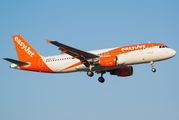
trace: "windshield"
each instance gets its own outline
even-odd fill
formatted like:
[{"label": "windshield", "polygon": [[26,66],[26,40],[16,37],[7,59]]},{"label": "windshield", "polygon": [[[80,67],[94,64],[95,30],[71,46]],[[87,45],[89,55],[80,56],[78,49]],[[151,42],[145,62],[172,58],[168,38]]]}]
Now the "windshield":
[{"label": "windshield", "polygon": [[159,46],[159,48],[170,48],[167,46]]}]

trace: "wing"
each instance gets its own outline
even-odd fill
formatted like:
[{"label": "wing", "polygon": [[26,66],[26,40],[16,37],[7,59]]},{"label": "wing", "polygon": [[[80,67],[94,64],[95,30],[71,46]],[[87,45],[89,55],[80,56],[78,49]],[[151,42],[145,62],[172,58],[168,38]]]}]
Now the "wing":
[{"label": "wing", "polygon": [[60,43],[56,41],[52,41],[45,39],[47,40],[47,44],[50,43],[57,46],[57,48],[58,46],[60,51],[61,49],[61,53],[66,53],[72,56],[72,59],[76,58],[80,60],[80,61],[84,61],[88,59],[91,59],[99,57],[100,56],[84,51],[80,50],[64,44]]}]

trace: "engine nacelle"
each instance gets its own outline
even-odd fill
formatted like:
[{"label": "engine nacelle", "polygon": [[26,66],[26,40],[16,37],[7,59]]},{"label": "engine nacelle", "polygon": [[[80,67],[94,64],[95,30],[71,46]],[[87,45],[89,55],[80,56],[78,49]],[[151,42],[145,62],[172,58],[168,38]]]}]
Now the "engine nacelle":
[{"label": "engine nacelle", "polygon": [[118,65],[121,65],[125,63],[125,59],[122,57],[114,56],[111,56],[107,57],[102,57],[100,58],[100,62],[99,62],[101,66],[106,67],[110,67]]},{"label": "engine nacelle", "polygon": [[133,67],[131,66],[123,66],[125,67],[118,68],[115,70],[110,72],[111,75],[115,75],[123,77],[131,76],[133,73]]},{"label": "engine nacelle", "polygon": [[110,56],[108,57],[101,57],[100,60],[100,65],[104,67],[109,67],[116,66],[118,64],[117,61],[117,57],[115,56]]}]

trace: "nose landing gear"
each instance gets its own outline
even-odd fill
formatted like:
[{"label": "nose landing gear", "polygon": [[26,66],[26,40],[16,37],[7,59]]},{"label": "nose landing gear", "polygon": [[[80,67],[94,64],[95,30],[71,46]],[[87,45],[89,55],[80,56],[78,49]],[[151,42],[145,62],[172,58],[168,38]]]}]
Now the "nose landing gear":
[{"label": "nose landing gear", "polygon": [[152,68],[152,72],[156,72],[156,69],[154,68]]},{"label": "nose landing gear", "polygon": [[156,72],[156,69],[154,67],[154,62],[152,61],[150,62],[152,67],[152,72]]}]

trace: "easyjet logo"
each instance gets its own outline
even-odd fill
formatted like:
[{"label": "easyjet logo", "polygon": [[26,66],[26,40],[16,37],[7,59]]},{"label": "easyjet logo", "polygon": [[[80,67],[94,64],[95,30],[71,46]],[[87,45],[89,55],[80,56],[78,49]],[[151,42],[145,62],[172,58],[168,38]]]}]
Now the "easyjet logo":
[{"label": "easyjet logo", "polygon": [[14,39],[21,47],[22,50],[23,48],[26,53],[27,51],[27,54],[31,57],[35,54],[30,50],[31,48],[26,46],[18,37],[15,37]]},{"label": "easyjet logo", "polygon": [[137,46],[133,46],[122,48],[121,47],[122,52],[124,50],[128,50],[141,49],[143,48],[144,50],[145,46],[146,45],[135,45]]}]

